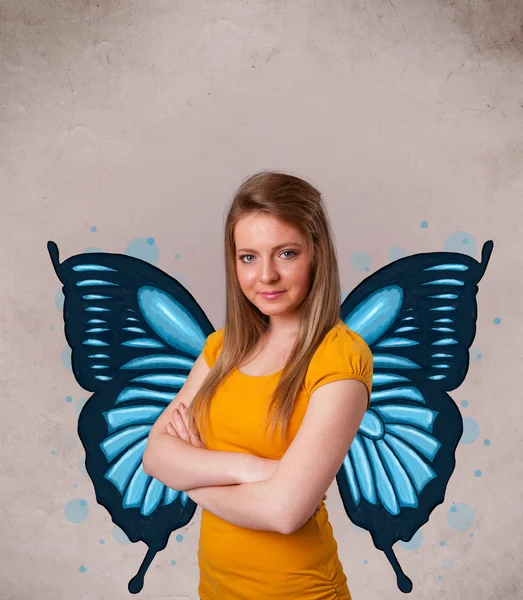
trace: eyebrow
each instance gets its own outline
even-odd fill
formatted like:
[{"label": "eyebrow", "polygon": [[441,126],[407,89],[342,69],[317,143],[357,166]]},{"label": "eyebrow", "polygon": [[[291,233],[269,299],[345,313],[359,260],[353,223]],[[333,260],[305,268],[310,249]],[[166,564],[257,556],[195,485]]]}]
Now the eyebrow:
[{"label": "eyebrow", "polygon": [[[301,249],[302,245],[298,242],[289,242],[287,243],[281,244],[271,249],[274,251],[276,251],[285,247],[293,246],[300,247]],[[255,250],[248,248],[242,248],[237,250],[237,252],[245,252],[256,253],[256,250]]]}]

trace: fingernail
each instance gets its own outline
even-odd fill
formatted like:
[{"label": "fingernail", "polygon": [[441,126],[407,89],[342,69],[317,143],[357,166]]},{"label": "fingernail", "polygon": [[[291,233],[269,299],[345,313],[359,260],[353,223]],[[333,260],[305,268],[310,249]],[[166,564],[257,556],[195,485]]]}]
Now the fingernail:
[{"label": "fingernail", "polygon": [[186,406],[182,403],[179,405],[182,410],[185,410],[186,408]]},{"label": "fingernail", "polygon": [[177,416],[180,416],[179,410],[176,407],[174,410],[174,414]]}]

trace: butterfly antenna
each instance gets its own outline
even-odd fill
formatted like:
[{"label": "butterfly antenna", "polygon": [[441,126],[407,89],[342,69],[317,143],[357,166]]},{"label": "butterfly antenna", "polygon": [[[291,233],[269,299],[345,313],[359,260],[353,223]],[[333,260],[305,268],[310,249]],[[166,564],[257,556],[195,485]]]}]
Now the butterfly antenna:
[{"label": "butterfly antenna", "polygon": [[47,247],[53,266],[57,276],[61,281],[60,274],[60,269],[59,250],[55,242],[51,241],[47,241]]},{"label": "butterfly antenna", "polygon": [[137,573],[129,582],[128,587],[128,591],[133,594],[137,594],[142,590],[144,583],[144,577],[158,550],[154,548],[149,548]]},{"label": "butterfly antenna", "polygon": [[481,271],[480,279],[485,271],[491,255],[493,250],[493,242],[494,241],[490,240],[484,243],[482,250]]},{"label": "butterfly antenna", "polygon": [[406,576],[401,567],[391,547],[383,550],[389,561],[396,575],[398,588],[404,593],[411,593],[413,586],[412,581]]}]

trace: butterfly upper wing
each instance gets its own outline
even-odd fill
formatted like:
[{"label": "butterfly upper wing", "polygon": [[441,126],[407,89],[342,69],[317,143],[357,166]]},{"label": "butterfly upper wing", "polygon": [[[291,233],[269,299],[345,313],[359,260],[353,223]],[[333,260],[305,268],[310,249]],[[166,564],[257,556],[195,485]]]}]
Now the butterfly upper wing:
[{"label": "butterfly upper wing", "polygon": [[182,386],[213,327],[196,301],[180,283],[148,263],[126,255],[103,253],[76,254],[60,264],[57,245],[49,241],[48,248],[56,273],[63,284],[65,333],[72,352],[73,371],[78,383],[85,389],[94,392],[81,411],[78,424],[78,432],[86,452],[86,469],[94,484],[97,501],[109,511],[114,522],[124,530],[132,542],[143,540],[151,550],[131,591],[140,591],[145,571],[155,552],[164,548],[171,532],[187,524],[194,515],[197,506],[185,493],[170,489],[143,471],[142,459],[151,427]]},{"label": "butterfly upper wing", "polygon": [[343,302],[340,315],[349,328],[361,335],[372,349],[374,364],[373,385],[371,403],[337,477],[337,481],[346,511],[355,524],[370,531],[375,545],[386,553],[396,572],[400,589],[409,592],[413,585],[403,574],[392,551],[392,545],[399,540],[408,541],[428,518],[433,509],[443,501],[447,484],[455,465],[455,450],[462,433],[462,420],[459,411],[447,392],[461,385],[468,369],[469,349],[475,335],[477,284],[485,271],[493,246],[492,241],[484,245],[481,264],[467,255],[446,252],[419,254],[398,260],[367,278]]}]

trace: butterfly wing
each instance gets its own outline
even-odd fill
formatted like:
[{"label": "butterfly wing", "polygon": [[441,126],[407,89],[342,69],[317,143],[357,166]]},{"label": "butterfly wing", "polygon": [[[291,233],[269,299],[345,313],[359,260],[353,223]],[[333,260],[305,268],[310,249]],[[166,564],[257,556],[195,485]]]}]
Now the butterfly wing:
[{"label": "butterfly wing", "polygon": [[143,540],[150,547],[137,575],[129,582],[129,592],[141,591],[145,573],[155,554],[166,546],[170,533],[188,523],[195,513],[196,505],[184,492],[169,488],[143,471],[142,459],[151,427],[182,386],[213,327],[196,301],[180,283],[148,263],[126,255],[103,253],[86,253],[73,256],[60,264],[57,245],[48,241],[48,249],[57,275],[63,284],[65,333],[72,352],[73,372],[80,386],[93,393],[81,411],[78,423],[78,432],[86,453],[86,469],[94,485],[97,501],[107,509],[115,523],[124,530],[131,541]]},{"label": "butterfly wing", "polygon": [[463,427],[460,412],[447,392],[456,388],[462,383],[468,370],[469,350],[475,335],[477,307],[476,302],[477,285],[485,270],[494,245],[489,241],[483,247],[481,264],[465,254],[441,252],[413,255],[391,263],[366,279],[346,298],[341,307],[340,316],[347,326],[362,336],[372,350],[374,363],[371,403],[336,479],[346,512],[354,523],[370,532],[375,546],[385,552],[395,570],[400,591],[411,592],[412,584],[402,571],[392,550],[392,545],[399,540],[408,541],[428,518],[433,509],[444,500],[446,487],[455,465],[455,450],[461,436]]}]

